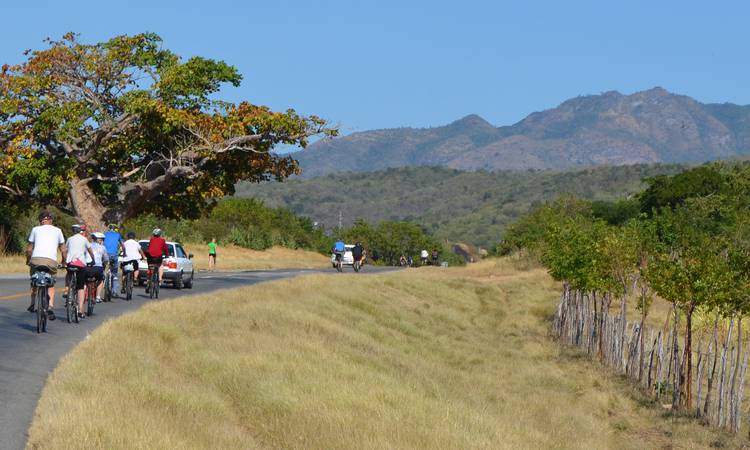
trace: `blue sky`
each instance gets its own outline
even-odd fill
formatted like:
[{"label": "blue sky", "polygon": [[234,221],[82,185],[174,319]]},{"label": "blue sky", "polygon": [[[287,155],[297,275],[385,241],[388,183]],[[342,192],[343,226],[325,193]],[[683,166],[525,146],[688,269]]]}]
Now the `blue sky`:
[{"label": "blue sky", "polygon": [[525,2],[457,1],[299,1],[230,2],[221,0],[168,2],[138,0],[129,2],[93,2],[28,1],[3,4],[0,32],[0,63],[19,62],[26,48],[41,48],[44,37],[58,37],[67,31],[80,32],[84,41],[95,42],[117,34],[151,31],[161,34],[165,46],[186,57],[196,55],[222,59],[238,67],[245,77],[242,87],[225,89],[224,98],[235,101],[244,99],[280,110],[292,107],[305,114],[317,114],[341,126],[342,132],[401,126],[438,126],[475,112],[496,125],[510,125],[534,111],[553,107],[570,97],[613,90],[629,93],[657,86],[707,102],[750,103],[750,58],[747,51],[750,34],[750,2],[638,1],[529,1]]}]

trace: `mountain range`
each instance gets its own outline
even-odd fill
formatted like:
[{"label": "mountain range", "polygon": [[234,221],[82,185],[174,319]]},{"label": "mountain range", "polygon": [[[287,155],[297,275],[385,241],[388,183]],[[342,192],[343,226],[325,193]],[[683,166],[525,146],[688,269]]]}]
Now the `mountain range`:
[{"label": "mountain range", "polygon": [[529,170],[564,169],[585,166],[651,163],[695,163],[750,155],[750,107],[733,104],[703,104],[687,96],[674,94],[658,87],[629,95],[614,91],[569,99],[555,108],[533,113],[514,125],[497,127],[476,115],[470,115],[444,126],[424,129],[408,128],[386,129],[359,132],[333,139],[316,142],[303,151],[291,154],[300,162],[305,178],[346,171],[363,172],[396,167],[419,166],[442,166],[463,170]]}]

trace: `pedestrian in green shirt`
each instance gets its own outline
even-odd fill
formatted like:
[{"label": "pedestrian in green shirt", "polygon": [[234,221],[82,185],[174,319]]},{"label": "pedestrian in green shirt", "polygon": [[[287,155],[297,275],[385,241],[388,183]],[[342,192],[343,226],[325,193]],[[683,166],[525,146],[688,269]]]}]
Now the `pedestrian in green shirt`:
[{"label": "pedestrian in green shirt", "polygon": [[217,247],[215,238],[214,238],[208,243],[209,259],[209,271],[215,271],[216,263],[216,251]]}]

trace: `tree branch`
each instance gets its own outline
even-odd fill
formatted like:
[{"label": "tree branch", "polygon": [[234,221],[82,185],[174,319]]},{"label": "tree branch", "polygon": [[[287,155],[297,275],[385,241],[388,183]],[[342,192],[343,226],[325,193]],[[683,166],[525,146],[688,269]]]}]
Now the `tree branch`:
[{"label": "tree branch", "polygon": [[100,181],[116,181],[123,180],[128,178],[136,173],[141,170],[140,166],[128,171],[123,173],[119,175],[109,176],[103,176],[99,174],[94,176],[81,179],[80,181],[84,183],[88,183],[95,180]]},{"label": "tree branch", "polygon": [[17,197],[24,197],[24,193],[21,192],[17,187],[13,188],[9,186],[4,185],[0,185],[0,190],[3,190]]},{"label": "tree branch", "polygon": [[197,177],[200,173],[195,167],[183,166],[175,166],[166,170],[164,174],[158,176],[151,180],[131,183],[123,187],[120,192],[124,200],[124,210],[119,220],[126,220],[136,215],[143,207],[145,203],[151,200],[168,187],[175,178],[186,178],[191,179]]}]

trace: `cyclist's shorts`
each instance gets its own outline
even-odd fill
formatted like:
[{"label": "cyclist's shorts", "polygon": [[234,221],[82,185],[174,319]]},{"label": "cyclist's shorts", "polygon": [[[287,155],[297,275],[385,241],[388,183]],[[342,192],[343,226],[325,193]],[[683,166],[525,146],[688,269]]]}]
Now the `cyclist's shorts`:
[{"label": "cyclist's shorts", "polygon": [[162,264],[163,258],[162,256],[158,257],[153,257],[150,255],[146,255],[147,257],[147,264],[150,265],[154,265],[158,266]]},{"label": "cyclist's shorts", "polygon": [[[86,267],[75,270],[76,274],[76,284],[75,288],[79,290],[83,289],[85,285],[86,280],[89,276],[90,267]],[[68,270],[66,276],[66,286],[70,286],[71,277],[72,277],[73,270]]]},{"label": "cyclist's shorts", "polygon": [[137,272],[138,270],[138,260],[134,260],[130,261],[121,262],[120,265],[120,266],[124,271],[125,266],[129,265],[132,266],[134,272]]},{"label": "cyclist's shorts", "polygon": [[37,268],[40,267],[44,270],[48,272],[54,277],[57,273],[57,261],[48,258],[38,257],[34,257],[29,260],[30,270],[30,275],[33,275]]},{"label": "cyclist's shorts", "polygon": [[94,266],[92,267],[87,267],[85,270],[85,277],[87,278],[92,277],[96,279],[98,281],[103,281],[104,277],[104,267]]}]

